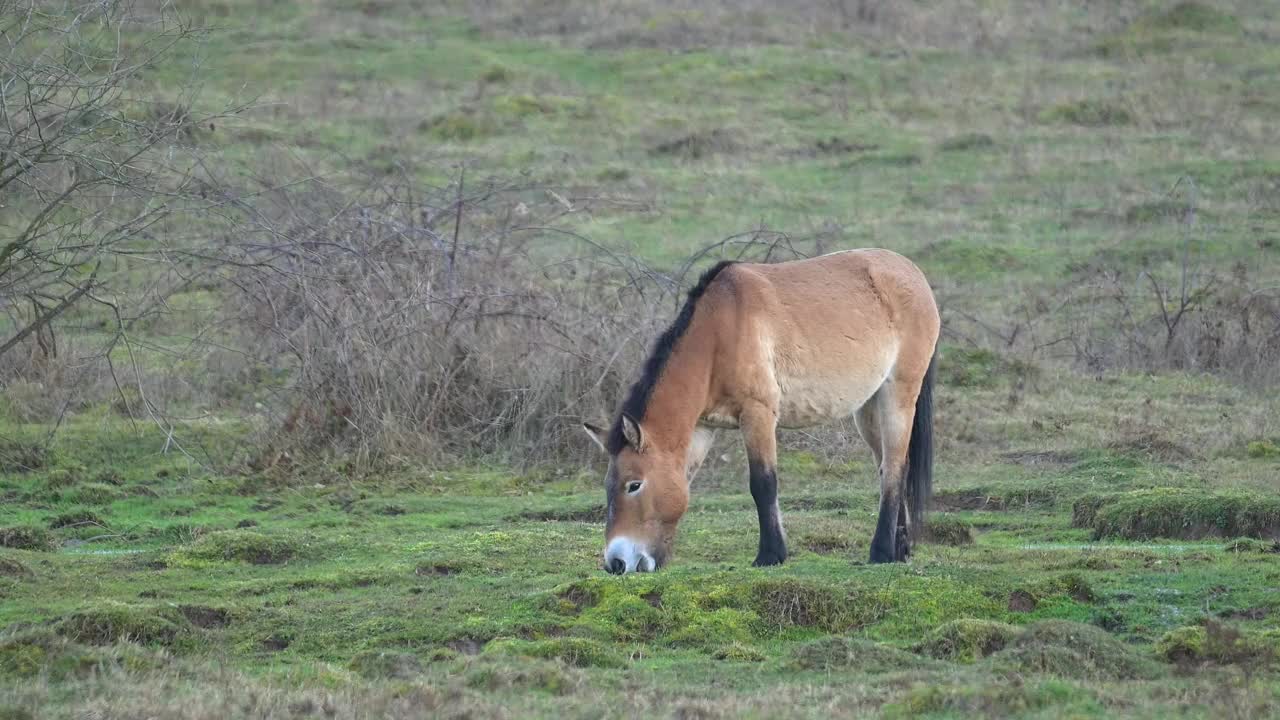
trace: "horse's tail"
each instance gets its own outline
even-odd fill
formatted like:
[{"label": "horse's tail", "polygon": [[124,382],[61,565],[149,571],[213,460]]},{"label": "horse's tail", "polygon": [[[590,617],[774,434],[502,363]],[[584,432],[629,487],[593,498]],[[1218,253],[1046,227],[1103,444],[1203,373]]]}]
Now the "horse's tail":
[{"label": "horse's tail", "polygon": [[925,527],[926,516],[932,488],[933,460],[933,390],[936,376],[937,354],[936,348],[919,390],[908,450],[908,460],[905,485],[906,501],[910,516],[910,527],[913,541],[921,537]]}]

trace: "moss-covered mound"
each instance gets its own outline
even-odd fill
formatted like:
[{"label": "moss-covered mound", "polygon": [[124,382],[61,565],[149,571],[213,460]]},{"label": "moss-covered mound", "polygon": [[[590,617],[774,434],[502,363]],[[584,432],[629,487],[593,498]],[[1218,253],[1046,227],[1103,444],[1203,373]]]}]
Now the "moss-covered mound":
[{"label": "moss-covered mound", "polygon": [[1280,654],[1280,637],[1243,632],[1237,628],[1209,620],[1200,625],[1180,627],[1166,633],[1157,644],[1156,651],[1159,657],[1168,662],[1184,666],[1213,665],[1238,665],[1258,669],[1275,664]]},{"label": "moss-covered mound", "polygon": [[176,565],[202,564],[212,562],[241,562],[253,564],[282,564],[296,556],[300,550],[300,543],[291,537],[263,534],[247,530],[238,529],[207,534],[199,538],[189,545],[170,553],[170,563]]},{"label": "moss-covered mound", "polygon": [[1020,633],[1019,628],[1005,623],[989,620],[965,618],[951,621],[936,628],[915,648],[916,652],[940,659],[969,662],[988,656],[1002,649]]},{"label": "moss-covered mound", "polygon": [[1032,624],[1019,633],[1004,649],[988,658],[987,663],[993,671],[1004,674],[1042,674],[1074,679],[1094,680],[1148,678],[1157,673],[1156,665],[1146,656],[1101,628],[1071,621],[1051,620]]},{"label": "moss-covered mound", "polygon": [[1280,496],[1164,488],[1103,495],[1092,495],[1079,498],[1073,509],[1073,526],[1092,528],[1094,539],[1115,538],[1142,540],[1156,538],[1197,539],[1208,537],[1280,539]]},{"label": "moss-covered mound", "polygon": [[65,616],[54,625],[57,633],[70,640],[91,645],[104,645],[122,641],[128,641],[146,645],[172,646],[189,637],[193,629],[186,618],[177,608],[166,605],[136,605],[117,602],[109,602],[76,611]]},{"label": "moss-covered mound", "polygon": [[968,545],[974,543],[974,534],[972,525],[967,521],[951,514],[935,514],[929,518],[923,534],[923,541],[927,543],[952,546]]}]

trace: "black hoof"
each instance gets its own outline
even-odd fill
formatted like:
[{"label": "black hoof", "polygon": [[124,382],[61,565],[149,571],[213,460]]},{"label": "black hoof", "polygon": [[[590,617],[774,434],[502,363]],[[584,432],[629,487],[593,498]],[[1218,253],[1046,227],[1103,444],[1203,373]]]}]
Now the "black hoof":
[{"label": "black hoof", "polygon": [[786,553],[784,549],[782,552],[774,551],[766,552],[762,551],[759,553],[753,563],[754,566],[759,567],[779,565],[785,561],[786,557]]}]

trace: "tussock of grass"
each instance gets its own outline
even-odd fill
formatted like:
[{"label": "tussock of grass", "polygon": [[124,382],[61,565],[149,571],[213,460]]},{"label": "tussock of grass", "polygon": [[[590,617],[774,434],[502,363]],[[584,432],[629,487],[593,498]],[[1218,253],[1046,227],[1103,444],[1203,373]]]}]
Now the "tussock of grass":
[{"label": "tussock of grass", "polygon": [[0,577],[21,578],[28,578],[33,577],[32,571],[25,565],[16,559],[4,557],[0,557]]},{"label": "tussock of grass", "polygon": [[1275,663],[1280,652],[1280,638],[1246,633],[1236,628],[1207,619],[1203,624],[1177,628],[1166,633],[1156,645],[1156,654],[1165,661],[1186,667],[1204,665],[1240,665],[1259,670]]},{"label": "tussock of grass", "polygon": [[48,525],[49,529],[57,529],[85,525],[96,525],[105,526],[105,524],[99,516],[95,512],[85,509],[79,509],[62,513],[49,520]]},{"label": "tussock of grass", "polygon": [[865,639],[836,636],[830,636],[811,641],[798,646],[791,652],[791,666],[798,669],[808,670],[831,671],[852,669],[875,674],[908,670],[933,668],[935,663],[910,652]]},{"label": "tussock of grass", "polygon": [[368,679],[407,679],[420,675],[423,669],[422,664],[417,656],[405,652],[383,651],[363,651],[354,656],[348,665],[349,669]]},{"label": "tussock of grass", "polygon": [[1223,551],[1231,553],[1260,553],[1273,554],[1280,553],[1280,540],[1274,541],[1265,541],[1252,538],[1237,538],[1223,546]]},{"label": "tussock of grass", "polygon": [[1073,510],[1073,526],[1093,528],[1094,539],[1115,538],[1143,540],[1156,538],[1199,539],[1209,537],[1247,537],[1263,539],[1280,539],[1280,497],[1258,494],[1215,492],[1187,489],[1161,488],[1106,495],[1087,496],[1078,500]]},{"label": "tussock of grass", "polygon": [[964,662],[972,662],[1003,649],[1021,631],[1015,626],[991,620],[966,618],[950,621],[936,628],[915,648],[916,652],[935,658]]},{"label": "tussock of grass", "polygon": [[954,515],[942,514],[935,514],[930,516],[923,535],[923,541],[934,544],[952,546],[960,546],[973,544],[974,540],[973,526],[967,521]]},{"label": "tussock of grass", "polygon": [[1135,119],[1131,111],[1125,106],[1113,100],[1091,99],[1083,99],[1054,106],[1041,113],[1042,122],[1068,124],[1086,127],[1126,126],[1134,123]]},{"label": "tussock of grass", "polygon": [[989,135],[982,133],[968,133],[947,138],[939,144],[939,149],[944,152],[958,152],[989,149],[996,145],[994,139]]},{"label": "tussock of grass", "polygon": [[987,717],[998,718],[1034,715],[1045,708],[1053,708],[1052,717],[1098,715],[1102,709],[1093,691],[1053,679],[1047,679],[1036,682],[1022,683],[999,682],[977,683],[951,683],[943,685],[920,684],[909,691],[904,699],[885,708],[885,718],[911,718],[935,715],[946,717]]},{"label": "tussock of grass", "polygon": [[173,646],[188,638],[192,628],[186,618],[175,607],[164,605],[136,605],[117,602],[104,603],[68,614],[55,624],[58,634],[72,641],[95,645],[104,645],[122,641],[129,641],[147,645]]},{"label": "tussock of grass", "polygon": [[1159,672],[1149,658],[1102,629],[1091,625],[1061,620],[1034,622],[1011,640],[1006,649],[992,655],[987,662],[993,671],[1006,674],[1035,673],[1082,680],[1150,678]]},{"label": "tussock of grass", "polygon": [[878,598],[870,596],[861,597],[857,594],[846,594],[829,587],[796,579],[786,578],[759,581],[751,587],[752,607],[767,627],[782,629],[793,627],[815,627],[831,632],[841,632],[861,627],[879,618],[886,611]]},{"label": "tussock of grass", "polygon": [[43,551],[51,550],[55,545],[55,539],[46,529],[35,526],[22,525],[0,528],[0,547],[28,550]]},{"label": "tussock of grass", "polygon": [[537,641],[513,640],[495,640],[485,647],[484,653],[503,654],[548,659],[557,659],[576,667],[618,668],[626,665],[626,660],[617,650],[607,644],[589,638],[575,637],[562,637]]},{"label": "tussock of grass", "polygon": [[188,546],[179,549],[170,554],[170,562],[176,565],[215,562],[242,562],[252,564],[283,564],[299,553],[300,544],[292,538],[274,535],[267,535],[247,530],[232,530],[205,534]]},{"label": "tussock of grass", "polygon": [[734,662],[761,662],[767,659],[766,655],[761,651],[751,646],[736,641],[730,644],[717,648],[711,655],[718,660]]},{"label": "tussock of grass", "polygon": [[157,669],[167,665],[170,661],[164,651],[145,648],[128,642],[105,643],[100,647],[89,647],[60,636],[48,628],[41,628],[0,638],[0,678],[32,679],[42,676],[53,679],[87,676],[107,669],[141,671]]}]

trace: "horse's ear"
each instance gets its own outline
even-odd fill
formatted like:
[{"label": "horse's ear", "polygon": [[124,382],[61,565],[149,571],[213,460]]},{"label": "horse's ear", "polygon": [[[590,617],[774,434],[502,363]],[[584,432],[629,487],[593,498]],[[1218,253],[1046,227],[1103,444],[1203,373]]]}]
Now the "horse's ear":
[{"label": "horse's ear", "polygon": [[645,438],[639,422],[627,414],[622,414],[622,428],[624,437],[628,445],[636,452],[643,452],[645,445]]},{"label": "horse's ear", "polygon": [[583,422],[582,427],[586,433],[597,446],[603,451],[607,451],[606,441],[607,437],[607,432],[597,425],[587,422]]}]

